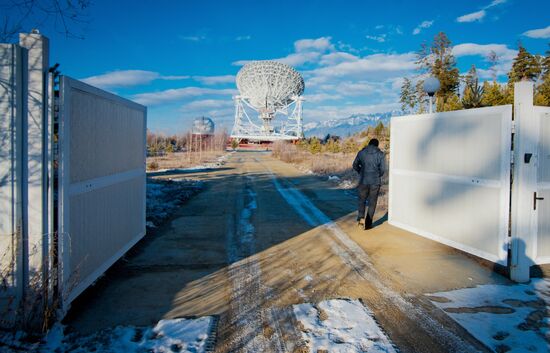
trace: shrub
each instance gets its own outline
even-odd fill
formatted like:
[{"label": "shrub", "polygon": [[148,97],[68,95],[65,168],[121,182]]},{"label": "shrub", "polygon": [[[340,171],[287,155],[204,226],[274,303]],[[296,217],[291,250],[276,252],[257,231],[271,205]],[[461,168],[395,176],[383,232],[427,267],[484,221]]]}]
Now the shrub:
[{"label": "shrub", "polygon": [[153,170],[158,170],[159,166],[157,162],[156,161],[152,161],[147,165],[147,169],[150,170],[155,171]]}]

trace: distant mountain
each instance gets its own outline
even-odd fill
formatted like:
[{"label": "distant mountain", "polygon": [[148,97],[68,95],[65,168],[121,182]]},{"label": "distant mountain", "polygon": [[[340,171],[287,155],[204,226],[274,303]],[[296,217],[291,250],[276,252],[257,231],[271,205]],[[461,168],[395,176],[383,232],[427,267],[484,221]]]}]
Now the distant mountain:
[{"label": "distant mountain", "polygon": [[304,132],[306,137],[324,137],[328,134],[343,137],[351,135],[366,129],[370,126],[376,126],[381,121],[384,125],[388,125],[391,117],[402,115],[401,111],[390,111],[390,112],[367,114],[354,114],[345,118],[329,120],[321,122],[312,122],[304,124]]}]

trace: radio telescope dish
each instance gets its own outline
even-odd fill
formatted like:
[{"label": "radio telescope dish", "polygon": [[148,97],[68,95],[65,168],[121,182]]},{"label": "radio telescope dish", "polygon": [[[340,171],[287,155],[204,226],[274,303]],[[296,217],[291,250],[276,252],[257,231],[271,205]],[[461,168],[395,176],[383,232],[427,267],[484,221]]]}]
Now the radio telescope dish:
[{"label": "radio telescope dish", "polygon": [[[235,125],[231,134],[233,138],[272,141],[282,139],[298,139],[303,137],[302,118],[302,97],[305,86],[302,76],[293,68],[285,64],[273,61],[253,61],[244,65],[238,73],[236,78],[236,82],[240,95],[234,97],[236,105]],[[246,111],[245,106],[250,108],[259,113],[261,127],[252,120]],[[287,120],[277,127],[273,126],[272,122],[278,114],[287,115]],[[289,114],[289,107],[294,106],[293,110]]]}]

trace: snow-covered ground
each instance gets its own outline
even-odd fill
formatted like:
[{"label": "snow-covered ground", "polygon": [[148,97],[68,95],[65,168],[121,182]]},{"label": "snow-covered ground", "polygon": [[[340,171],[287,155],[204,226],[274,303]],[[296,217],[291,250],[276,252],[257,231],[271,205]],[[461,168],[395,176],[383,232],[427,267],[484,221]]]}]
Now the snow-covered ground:
[{"label": "snow-covered ground", "polygon": [[308,346],[310,352],[351,353],[359,352],[376,353],[382,352],[395,353],[396,351],[388,338],[383,332],[374,319],[371,312],[358,300],[335,299],[321,302],[317,305],[306,303],[292,306],[294,313],[299,323],[302,335]]},{"label": "snow-covered ground", "polygon": [[[154,228],[161,224],[168,216],[174,212],[176,208],[193,195],[203,187],[203,182],[182,178],[161,179],[149,177],[147,183],[146,223],[148,228]],[[214,162],[183,169],[165,169],[152,172],[149,174],[168,173],[173,173],[214,169],[222,167],[233,152],[231,152],[217,158]]]},{"label": "snow-covered ground", "polygon": [[480,341],[497,352],[550,352],[550,279],[534,279],[528,284],[504,285],[486,285],[446,292],[433,293],[429,295],[433,302]]},{"label": "snow-covered ground", "polygon": [[197,171],[214,169],[222,167],[233,152],[231,152],[226,154],[219,157],[214,161],[191,167],[185,168],[162,169],[158,169],[150,172],[151,173],[175,173],[182,172]]},{"label": "snow-covered ground", "polygon": [[168,216],[174,212],[176,208],[200,190],[203,184],[201,182],[185,179],[176,179],[172,180],[148,178],[147,183],[146,221],[148,228],[154,228],[162,223]]},{"label": "snow-covered ground", "polygon": [[79,353],[95,352],[100,353],[139,353],[143,352],[166,353],[171,352],[194,353],[208,352],[211,348],[215,323],[216,321],[214,317],[207,316],[195,319],[180,319],[162,320],[152,327],[118,326],[114,328],[101,331],[88,336],[78,336],[64,333],[64,327],[60,324],[55,324],[41,343],[29,343],[21,336],[11,337],[11,341],[7,341],[8,337],[0,337],[7,347],[0,347],[0,352],[18,352],[22,351],[46,353],[60,353],[64,352]]}]

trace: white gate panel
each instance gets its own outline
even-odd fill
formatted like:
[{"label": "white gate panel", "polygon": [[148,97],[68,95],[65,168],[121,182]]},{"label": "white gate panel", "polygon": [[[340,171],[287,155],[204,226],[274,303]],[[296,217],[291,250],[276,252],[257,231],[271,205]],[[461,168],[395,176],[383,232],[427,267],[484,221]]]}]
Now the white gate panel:
[{"label": "white gate panel", "polygon": [[62,77],[60,89],[60,157],[59,176],[60,184],[59,222],[63,296],[65,307],[104,272],[145,234],[145,158],[146,108],[137,104],[67,77]]},{"label": "white gate panel", "polygon": [[536,225],[534,228],[536,231],[535,243],[533,248],[535,253],[534,258],[535,263],[540,264],[550,263],[550,107],[534,107],[535,117],[538,121],[539,133],[537,160],[537,177],[536,196],[544,200],[534,200],[535,216],[535,221]]},{"label": "white gate panel", "polygon": [[503,106],[391,118],[391,128],[389,209],[389,223],[399,227],[500,264],[506,264],[507,256],[510,186],[511,135],[512,106]]}]

